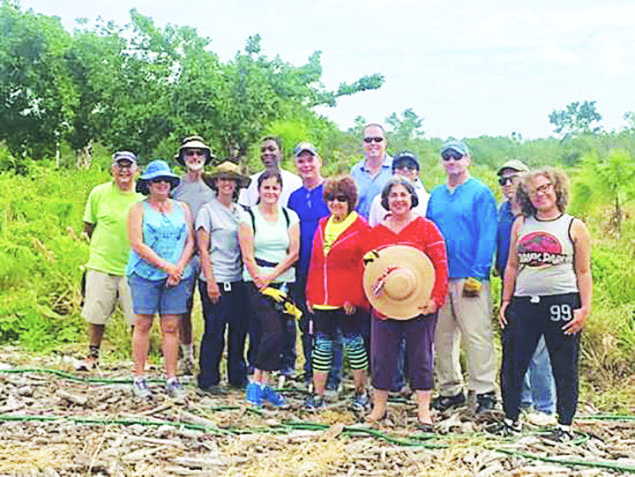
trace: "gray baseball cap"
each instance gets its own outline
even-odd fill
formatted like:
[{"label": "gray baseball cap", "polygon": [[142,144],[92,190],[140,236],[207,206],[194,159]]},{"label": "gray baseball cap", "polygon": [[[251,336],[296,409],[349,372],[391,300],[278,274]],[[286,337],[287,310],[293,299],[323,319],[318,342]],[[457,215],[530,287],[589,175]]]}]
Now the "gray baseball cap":
[{"label": "gray baseball cap", "polygon": [[505,169],[510,169],[519,172],[527,172],[529,169],[522,161],[514,159],[507,162],[497,170],[497,175],[501,176]]}]

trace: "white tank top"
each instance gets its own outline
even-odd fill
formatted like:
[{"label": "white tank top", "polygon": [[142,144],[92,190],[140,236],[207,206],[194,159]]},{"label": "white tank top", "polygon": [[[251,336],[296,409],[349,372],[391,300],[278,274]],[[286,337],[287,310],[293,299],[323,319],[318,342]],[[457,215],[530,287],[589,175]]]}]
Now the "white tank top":
[{"label": "white tank top", "polygon": [[518,271],[514,296],[545,296],[579,292],[574,267],[574,248],[570,233],[573,218],[566,213],[556,219],[547,221],[540,221],[533,217],[526,218],[518,233],[517,247]]}]

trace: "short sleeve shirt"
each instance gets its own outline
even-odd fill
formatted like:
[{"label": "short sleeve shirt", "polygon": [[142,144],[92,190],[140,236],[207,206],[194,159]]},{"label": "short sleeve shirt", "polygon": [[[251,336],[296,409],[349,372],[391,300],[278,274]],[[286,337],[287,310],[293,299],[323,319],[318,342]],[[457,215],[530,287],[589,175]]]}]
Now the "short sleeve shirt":
[{"label": "short sleeve shirt", "polygon": [[313,241],[315,233],[321,218],[328,216],[330,212],[326,203],[324,202],[323,195],[324,184],[323,183],[312,189],[308,189],[304,186],[292,193],[290,197],[288,206],[297,213],[300,219],[300,246],[299,259],[296,265],[296,270],[299,275],[306,277],[308,273]]},{"label": "short sleeve shirt", "polygon": [[357,212],[368,220],[373,199],[380,194],[383,187],[392,175],[392,158],[387,155],[384,158],[381,169],[376,175],[372,176],[365,164],[365,159],[354,165],[351,171],[351,175],[357,186],[359,193],[359,199]]},{"label": "short sleeve shirt", "polygon": [[96,187],[90,193],[85,209],[83,221],[94,226],[93,232],[90,243],[90,256],[86,268],[118,276],[124,276],[129,254],[129,243],[127,231],[127,223],[128,211],[132,205],[144,199],[143,195],[134,192],[134,188],[129,192],[121,191],[113,181]]},{"label": "short sleeve shirt", "polygon": [[[232,282],[242,280],[242,265],[238,235],[238,223],[243,209],[233,203],[228,208],[215,198],[202,206],[196,219],[196,230],[202,229],[210,234],[209,250],[214,276],[218,282]],[[205,281],[205,277],[201,269],[200,279]]]},{"label": "short sleeve shirt", "polygon": [[[275,264],[269,267],[258,265],[259,271],[265,273],[284,259],[288,252],[290,242],[288,229],[299,222],[297,214],[292,210],[286,208],[289,218],[289,223],[288,227],[283,210],[279,207],[278,218],[275,223],[270,222],[265,219],[260,212],[258,206],[250,208],[254,215],[255,228],[254,241],[254,255],[256,259]],[[276,282],[295,282],[295,268],[292,266],[273,281]],[[252,220],[250,214],[246,211],[242,211],[240,221],[252,227]],[[242,278],[246,281],[253,281],[253,278],[245,267]]]},{"label": "short sleeve shirt", "polygon": [[215,192],[200,179],[195,182],[189,182],[182,178],[180,183],[174,190],[172,195],[174,199],[184,202],[189,206],[191,211],[193,220],[196,220],[199,211],[204,204],[215,198]]}]

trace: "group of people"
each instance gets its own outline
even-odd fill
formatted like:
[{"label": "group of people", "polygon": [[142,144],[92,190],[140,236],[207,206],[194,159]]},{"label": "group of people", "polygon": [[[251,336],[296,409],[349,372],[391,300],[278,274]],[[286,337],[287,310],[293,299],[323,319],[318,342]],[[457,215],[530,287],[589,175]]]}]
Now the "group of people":
[{"label": "group of people", "polygon": [[[368,124],[363,131],[364,159],[354,165],[349,176],[322,177],[322,159],[314,145],[303,141],[295,146],[296,175],[281,168],[282,146],[278,138],[265,137],[259,148],[264,170],[247,178],[235,159],[216,160],[213,174],[202,172],[215,157],[200,137],[185,138],[175,158],[186,170],[180,179],[163,160],[151,161],[135,184],[136,156],[129,152],[114,153],[112,166],[113,182],[95,188],[89,198],[84,219],[91,244],[84,315],[90,324],[91,342],[86,367],[96,366],[105,325],[118,297],[132,326],[135,367],[134,394],[142,399],[153,396],[144,375],[153,315],[160,314],[168,394],[181,400],[185,394],[176,376],[180,342],[185,369],[193,368],[191,314],[194,289],[198,281],[205,326],[199,353],[198,386],[202,392],[222,393],[221,363],[227,335],[227,384],[245,389],[248,404],[286,407],[286,399],[270,384],[272,371],[293,374],[296,362],[296,318],[305,359],[304,376],[314,390],[304,406],[314,411],[327,405],[325,394],[330,378],[341,373],[341,349],[345,349],[354,385],[351,407],[372,422],[384,419],[389,392],[410,389],[416,394],[418,426],[429,430],[434,423],[430,407],[443,411],[466,404],[468,390],[475,394],[477,414],[496,407],[496,370],[490,277],[493,258],[503,283],[499,320],[504,350],[500,378],[506,431],[517,432],[521,407],[534,404],[536,410],[551,416],[557,408],[558,432],[566,437],[576,409],[579,335],[591,309],[590,238],[584,223],[566,214],[568,187],[564,172],[550,167],[530,171],[519,160],[508,161],[497,173],[506,199],[498,211],[492,190],[468,173],[472,158],[467,144],[453,139],[445,143],[440,153],[447,180],[428,193],[422,183],[419,159],[408,151],[389,157],[385,132],[381,124]],[[460,361],[461,348],[465,352],[468,380],[464,385]],[[369,393],[367,381],[370,373],[373,392]]]}]

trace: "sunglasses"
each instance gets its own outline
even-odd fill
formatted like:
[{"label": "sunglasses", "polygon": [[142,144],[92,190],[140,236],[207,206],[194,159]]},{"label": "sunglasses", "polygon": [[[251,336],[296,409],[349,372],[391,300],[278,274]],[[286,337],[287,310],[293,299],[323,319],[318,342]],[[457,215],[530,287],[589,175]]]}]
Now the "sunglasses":
[{"label": "sunglasses", "polygon": [[517,175],[506,177],[504,177],[499,178],[498,181],[498,182],[500,186],[504,186],[508,184],[508,183],[513,184],[518,176]]},{"label": "sunglasses", "polygon": [[188,149],[185,151],[185,155],[188,156],[205,156],[205,151],[198,149]]},{"label": "sunglasses", "polygon": [[395,166],[396,171],[397,170],[404,170],[413,171],[418,170],[417,166],[416,166],[413,164],[402,164]]},{"label": "sunglasses", "polygon": [[171,183],[171,181],[169,178],[163,177],[160,177],[152,179],[151,180],[150,182],[153,184],[156,184],[164,182],[167,183]]},{"label": "sunglasses", "polygon": [[368,143],[377,142],[375,143],[380,143],[385,139],[382,137],[364,137],[364,142]]},{"label": "sunglasses", "polygon": [[464,155],[454,150],[447,150],[442,153],[442,157],[444,161],[448,161],[452,159],[457,160],[461,160],[464,156]]},{"label": "sunglasses", "polygon": [[334,195],[330,195],[327,197],[327,201],[337,201],[343,203],[348,202],[348,198],[344,195],[340,195],[332,196]]}]

